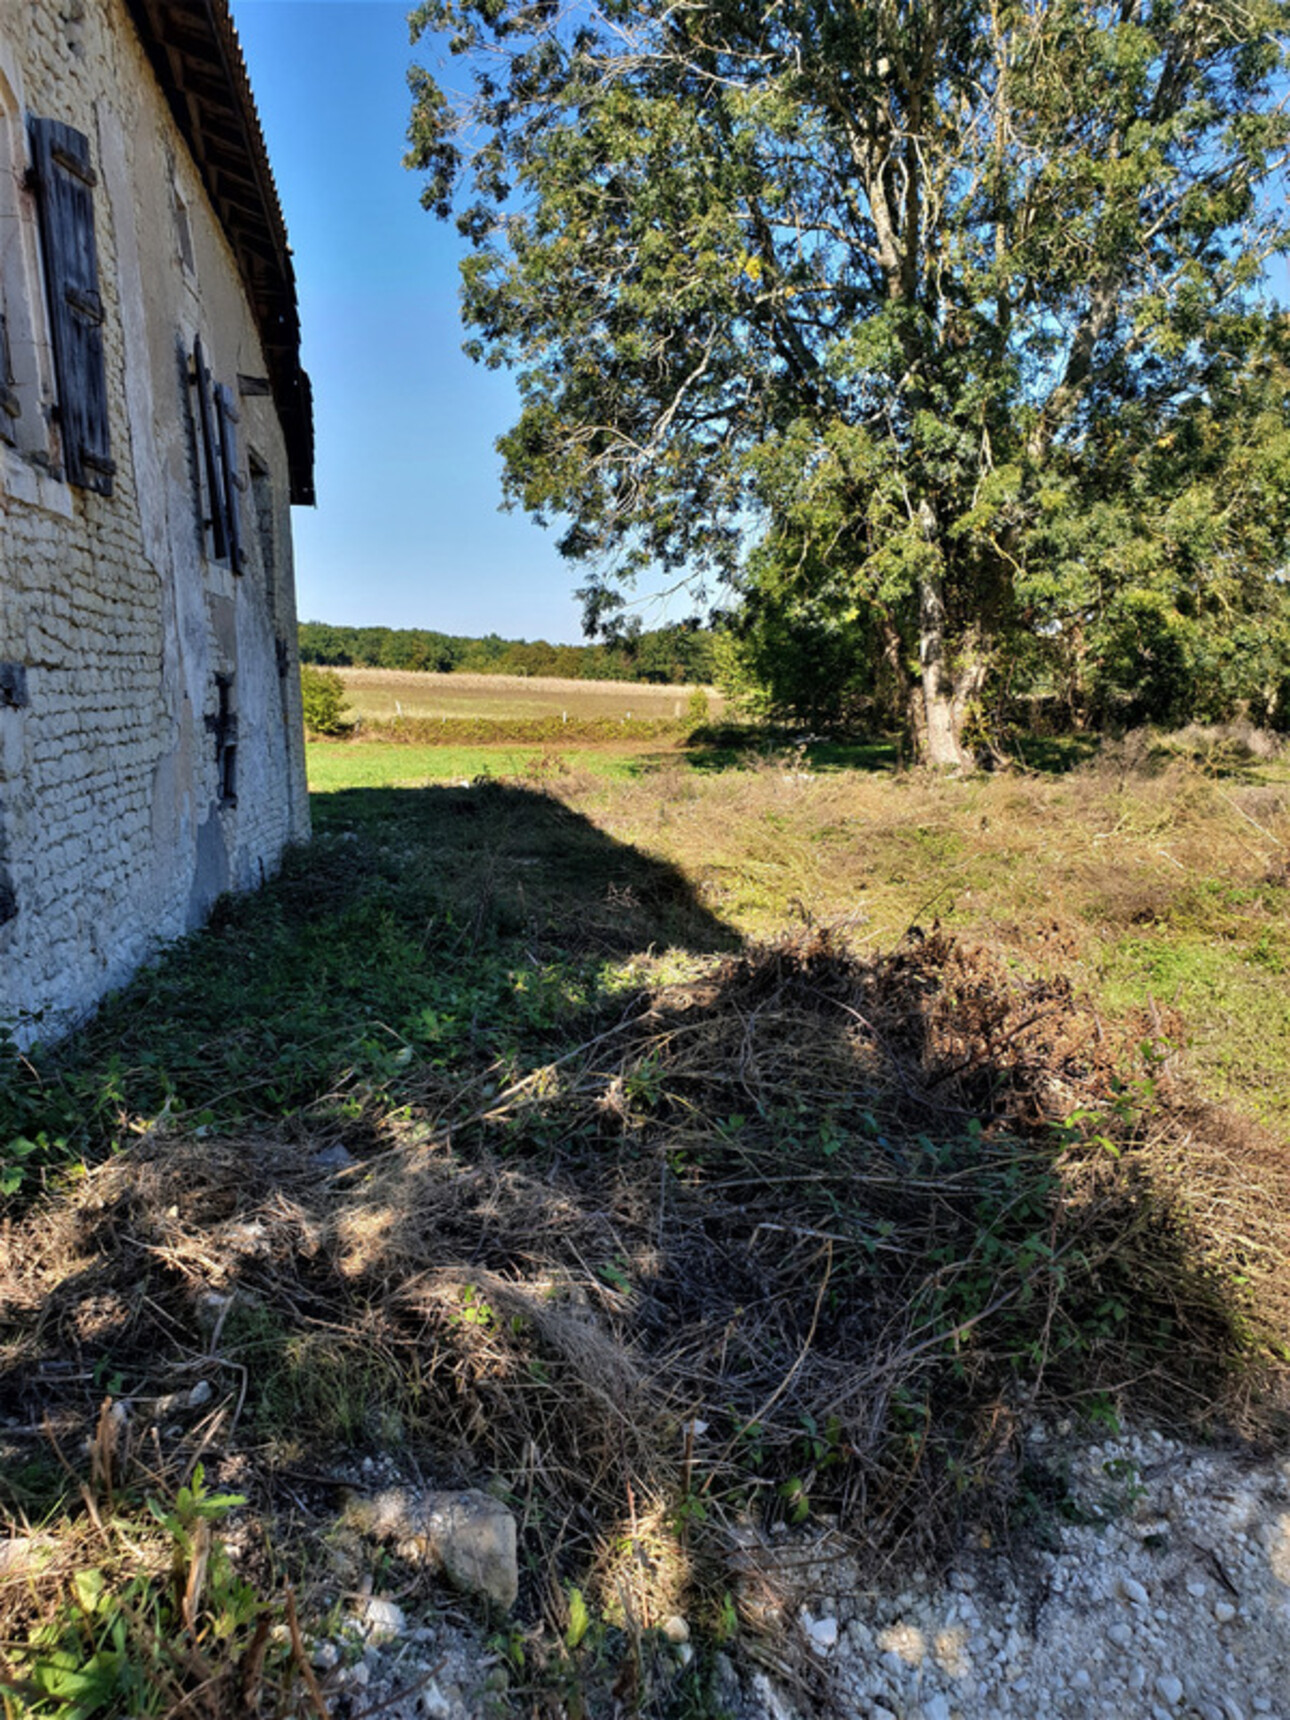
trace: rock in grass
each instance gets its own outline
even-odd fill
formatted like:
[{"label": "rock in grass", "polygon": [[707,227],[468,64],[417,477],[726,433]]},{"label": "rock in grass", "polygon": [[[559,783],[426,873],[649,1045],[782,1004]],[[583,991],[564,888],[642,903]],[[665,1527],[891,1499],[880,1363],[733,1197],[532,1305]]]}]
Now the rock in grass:
[{"label": "rock in grass", "polygon": [[362,1620],[367,1633],[372,1639],[385,1639],[402,1636],[407,1631],[407,1620],[402,1608],[396,1603],[386,1598],[373,1596],[367,1598],[362,1608]]},{"label": "rock in grass", "polygon": [[355,1162],[352,1156],[342,1144],[336,1143],[313,1154],[311,1160],[312,1166],[324,1170],[338,1170],[347,1168]]},{"label": "rock in grass", "polygon": [[815,1618],[808,1612],[803,1612],[801,1619],[802,1625],[806,1635],[814,1647],[825,1653],[831,1653],[837,1646],[839,1629],[837,1617],[829,1616]]},{"label": "rock in grass", "polygon": [[395,1541],[402,1556],[428,1564],[460,1589],[483,1596],[506,1611],[513,1606],[518,1594],[517,1533],[515,1518],[499,1501],[480,1491],[442,1492],[392,1489],[368,1498],[354,1498],[346,1508],[345,1520],[359,1530],[383,1540]]}]

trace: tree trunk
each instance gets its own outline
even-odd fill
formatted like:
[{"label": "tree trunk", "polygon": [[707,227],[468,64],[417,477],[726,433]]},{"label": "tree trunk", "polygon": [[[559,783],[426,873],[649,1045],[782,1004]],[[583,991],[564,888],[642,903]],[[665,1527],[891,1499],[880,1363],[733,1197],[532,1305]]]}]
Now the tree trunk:
[{"label": "tree trunk", "polygon": [[920,587],[920,650],[921,680],[911,693],[911,723],[918,759],[936,769],[957,771],[973,769],[975,761],[963,742],[963,731],[972,701],[979,695],[985,678],[985,666],[978,641],[973,634],[961,641],[951,658],[948,646],[943,586],[939,576],[927,575]]}]

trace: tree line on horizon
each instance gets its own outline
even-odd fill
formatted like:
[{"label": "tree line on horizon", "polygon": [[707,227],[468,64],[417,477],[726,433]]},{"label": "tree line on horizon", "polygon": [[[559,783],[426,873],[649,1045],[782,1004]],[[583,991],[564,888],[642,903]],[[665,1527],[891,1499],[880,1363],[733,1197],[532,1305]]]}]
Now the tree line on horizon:
[{"label": "tree line on horizon", "polygon": [[462,673],[556,677],[585,680],[619,680],[662,684],[711,683],[715,673],[712,631],[685,622],[653,630],[627,631],[612,641],[575,645],[506,639],[493,632],[483,637],[458,636],[421,628],[357,627],[307,621],[298,626],[300,661],[306,664],[331,667],[370,667],[409,672]]}]

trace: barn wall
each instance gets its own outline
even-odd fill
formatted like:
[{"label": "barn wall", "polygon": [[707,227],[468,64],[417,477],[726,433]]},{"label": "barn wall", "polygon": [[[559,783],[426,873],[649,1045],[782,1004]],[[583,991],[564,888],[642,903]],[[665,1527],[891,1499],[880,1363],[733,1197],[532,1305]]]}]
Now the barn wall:
[{"label": "barn wall", "polygon": [[[220,892],[253,887],[278,865],[285,844],[309,835],[299,703],[286,449],[271,395],[255,391],[267,368],[233,256],[122,7],[116,0],[0,0],[0,291],[10,334],[19,445],[0,444],[0,1014],[27,1040],[64,1030],[164,942],[201,923]],[[111,497],[64,482],[34,198],[23,186],[28,115],[68,122],[90,138],[112,459],[116,467]],[[214,558],[190,359],[199,336],[213,377],[238,397],[244,572]]]}]

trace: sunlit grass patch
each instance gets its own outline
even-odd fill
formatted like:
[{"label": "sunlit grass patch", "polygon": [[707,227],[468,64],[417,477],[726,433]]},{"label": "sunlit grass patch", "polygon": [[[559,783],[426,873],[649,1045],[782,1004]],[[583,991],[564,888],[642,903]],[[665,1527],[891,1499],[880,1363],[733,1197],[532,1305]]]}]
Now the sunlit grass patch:
[{"label": "sunlit grass patch", "polygon": [[1255,1116],[1265,1117],[1290,1134],[1290,993],[1284,976],[1285,926],[1274,936],[1267,931],[1243,940],[1170,936],[1167,930],[1122,939],[1106,951],[1104,993],[1108,1008],[1164,1007],[1182,1022],[1184,1037],[1180,1050],[1202,1083],[1217,1096]]},{"label": "sunlit grass patch", "polygon": [[416,787],[431,783],[454,782],[465,785],[477,778],[548,780],[575,770],[598,777],[629,778],[644,769],[640,752],[589,748],[566,751],[538,746],[475,746],[471,747],[398,745],[380,741],[313,741],[306,746],[306,762],[311,792],[327,793],[346,788]]}]

